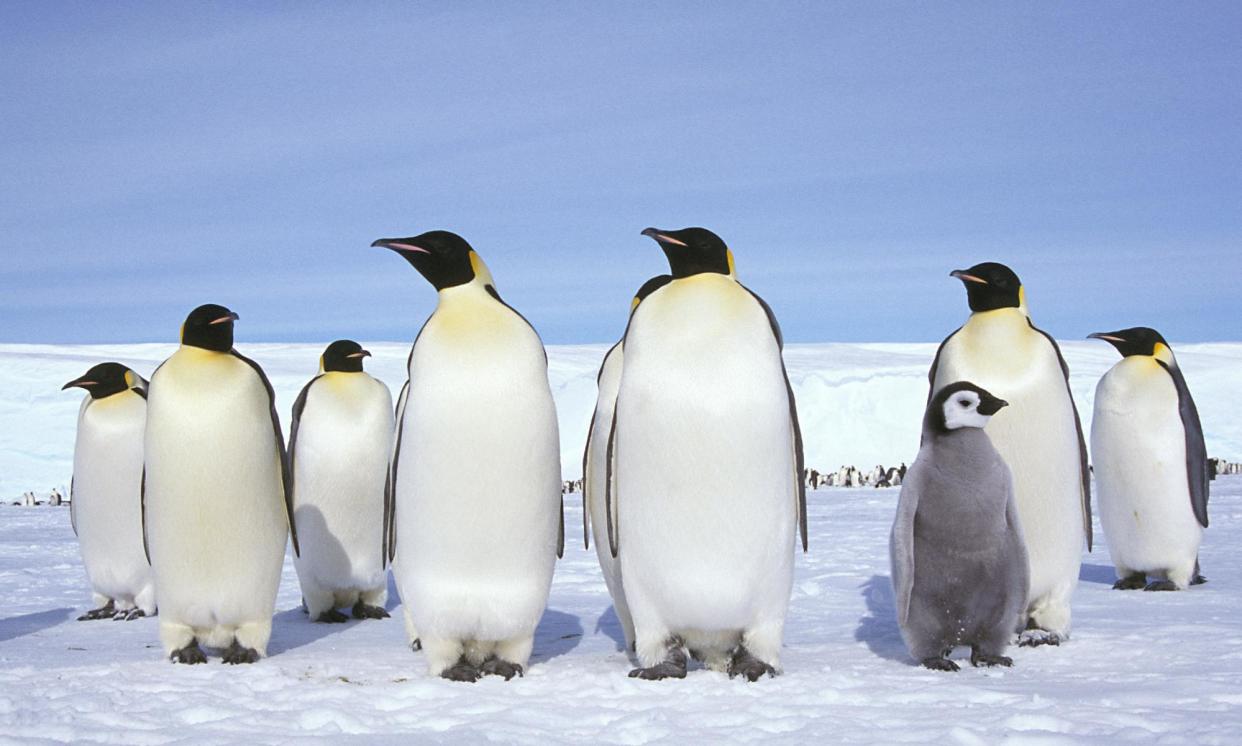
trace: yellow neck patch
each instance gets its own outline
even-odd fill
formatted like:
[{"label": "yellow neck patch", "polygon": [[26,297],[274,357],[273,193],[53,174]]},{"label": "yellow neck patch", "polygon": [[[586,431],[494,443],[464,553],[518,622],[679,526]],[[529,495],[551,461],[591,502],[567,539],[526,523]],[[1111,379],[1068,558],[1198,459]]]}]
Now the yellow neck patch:
[{"label": "yellow neck patch", "polygon": [[481,258],[475,251],[471,250],[469,256],[471,267],[476,279],[481,281],[484,284],[489,284],[495,287],[494,281],[488,268]]},{"label": "yellow neck patch", "polygon": [[1175,364],[1175,360],[1172,352],[1170,348],[1164,344],[1160,343],[1156,343],[1153,349],[1152,357],[1153,357],[1167,364]]},{"label": "yellow neck patch", "polygon": [[1024,286],[1020,286],[1018,291],[1019,307],[1021,310],[1029,316],[1029,314]]},{"label": "yellow neck patch", "polygon": [[131,371],[127,370],[124,375],[124,379],[126,383],[127,387],[132,388],[135,386],[135,382],[134,375]]},{"label": "yellow neck patch", "polygon": [[731,249],[726,249],[726,253],[729,272],[729,276],[736,280],[737,276],[735,266],[734,256]]},{"label": "yellow neck patch", "polygon": [[322,354],[319,359],[319,369],[320,373],[325,372],[325,367],[324,358]]}]

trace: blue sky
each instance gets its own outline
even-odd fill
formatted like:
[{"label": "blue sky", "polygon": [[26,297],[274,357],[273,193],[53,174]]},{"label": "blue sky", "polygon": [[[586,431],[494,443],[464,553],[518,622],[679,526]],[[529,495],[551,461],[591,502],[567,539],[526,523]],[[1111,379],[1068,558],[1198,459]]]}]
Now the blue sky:
[{"label": "blue sky", "polygon": [[734,248],[741,280],[770,301],[792,341],[935,341],[966,318],[965,294],[948,271],[984,260],[1006,261],[1023,277],[1036,323],[1062,338],[1139,324],[1158,327],[1173,341],[1242,340],[1242,5],[1235,3],[426,3],[38,3],[3,0],[0,4],[0,235],[6,260],[0,266],[0,341],[97,342],[173,340],[187,310],[202,302],[222,302],[241,313],[238,341],[410,340],[434,304],[434,291],[399,256],[367,246],[376,238],[440,228],[461,232],[488,261],[504,298],[530,318],[548,343],[605,342],[621,333],[631,292],[666,265],[643,227],[709,226]]}]

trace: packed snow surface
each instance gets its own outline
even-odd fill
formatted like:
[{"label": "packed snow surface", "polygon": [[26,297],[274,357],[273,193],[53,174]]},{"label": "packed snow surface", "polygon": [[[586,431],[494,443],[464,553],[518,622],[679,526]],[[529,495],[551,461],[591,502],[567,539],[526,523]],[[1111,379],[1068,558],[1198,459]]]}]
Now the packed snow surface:
[{"label": "packed snow surface", "polygon": [[[157,620],[76,622],[90,602],[66,508],[0,506],[0,709],[0,739],[140,744],[221,742],[278,743],[303,735],[324,741],[481,742],[700,743],[709,742],[1021,744],[1119,743],[1238,744],[1242,726],[1242,540],[1242,476],[1227,476],[1213,483],[1212,518],[1201,553],[1208,584],[1173,594],[1110,590],[1114,578],[1103,541],[1085,558],[1074,604],[1074,633],[1062,647],[1012,649],[1013,669],[973,669],[958,650],[962,671],[949,674],[920,669],[907,657],[896,625],[888,576],[887,541],[898,490],[829,488],[809,495],[811,552],[798,556],[783,657],[784,675],[751,684],[694,666],[684,681],[645,682],[626,678],[632,663],[620,649],[621,635],[592,550],[571,539],[559,564],[526,677],[506,682],[492,676],[475,685],[428,678],[422,654],[407,649],[393,595],[391,619],[331,625],[312,624],[301,611],[293,564],[286,560],[268,658],[250,666],[176,665],[164,660],[157,638]],[[567,502],[567,534],[578,536],[581,512],[575,496]]]},{"label": "packed snow surface", "polygon": [[[853,464],[866,472],[876,465],[895,466],[914,458],[927,391],[927,375],[937,344],[790,344],[784,354],[798,406],[808,467],[826,471]],[[176,347],[166,344],[52,346],[0,344],[0,499],[11,502],[30,489],[42,494],[69,485],[77,411],[83,394],[79,389],[62,392],[59,387],[99,362],[116,359],[147,377]],[[1201,414],[1209,456],[1242,461],[1242,405],[1236,393],[1242,378],[1242,343],[1175,345],[1175,351]],[[595,378],[607,345],[549,346],[549,373],[560,425],[562,473],[566,480],[580,478],[582,452],[596,397]],[[303,385],[316,373],[324,344],[238,344],[238,350],[263,366],[276,391],[278,411],[287,430],[292,404]],[[1105,342],[1061,342],[1071,373],[1071,387],[1088,432],[1097,381],[1120,356]],[[390,386],[395,398],[404,380],[409,343],[365,343],[374,356],[366,361],[367,370]]]},{"label": "packed snow surface", "polygon": [[[1074,635],[1062,647],[1010,650],[1015,668],[938,673],[919,668],[907,657],[895,622],[886,543],[899,492],[895,489],[828,489],[809,493],[810,553],[798,555],[783,655],[784,675],[752,684],[694,667],[684,681],[643,682],[625,677],[631,666],[594,555],[580,544],[581,510],[577,495],[566,497],[566,545],[525,678],[460,684],[427,677],[424,659],[406,646],[395,592],[389,603],[393,619],[319,626],[302,614],[294,567],[287,556],[268,658],[249,666],[179,666],[163,660],[155,620],[76,622],[91,600],[66,508],[0,508],[0,742],[279,743],[300,735],[327,741],[696,743],[711,742],[1026,744],[1097,743],[1237,744],[1242,723],[1242,476],[1224,476],[1212,484],[1211,520],[1200,555],[1209,583],[1177,594],[1112,591],[1114,577],[1102,533],[1084,563],[1074,603]],[[914,458],[933,345],[826,345],[791,345],[785,352],[798,401],[811,466],[894,464]],[[100,360],[117,359],[147,374],[172,351],[171,345],[56,346],[0,346],[0,497],[68,483],[78,395],[58,388]],[[1242,457],[1242,423],[1234,390],[1242,378],[1242,344],[1179,345],[1177,353],[1198,401],[1212,456]],[[606,346],[550,348],[551,377],[560,410],[565,478],[575,478],[594,395],[594,372]],[[270,372],[284,419],[300,386],[313,374],[322,345],[241,345]],[[1094,382],[1117,358],[1104,343],[1064,344],[1080,409],[1089,419]],[[400,386],[407,345],[373,344],[370,369],[394,388]]]}]

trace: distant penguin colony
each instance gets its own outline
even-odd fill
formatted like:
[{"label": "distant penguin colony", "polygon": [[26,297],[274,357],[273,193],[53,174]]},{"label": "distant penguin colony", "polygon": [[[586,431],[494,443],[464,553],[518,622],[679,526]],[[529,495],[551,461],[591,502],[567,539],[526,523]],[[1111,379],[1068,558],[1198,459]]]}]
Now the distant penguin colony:
[{"label": "distant penguin colony", "polygon": [[[405,259],[437,291],[436,307],[414,337],[395,408],[387,386],[363,370],[370,353],[352,339],[331,342],[294,403],[287,451],[273,391],[261,367],[233,348],[235,312],[215,304],[201,305],[185,317],[178,349],[147,380],[119,362],[101,363],[63,386],[87,391],[78,414],[70,513],[95,604],[79,620],[158,618],[164,653],[173,663],[203,663],[208,649],[229,664],[252,663],[266,655],[287,541],[311,624],[388,618],[388,571],[393,572],[409,646],[424,655],[429,675],[460,682],[523,678],[565,539],[558,425],[543,342],[528,321],[503,299],[483,259],[461,235],[441,230],[373,242]],[[971,316],[941,344],[931,365],[920,447],[912,466],[822,474],[805,468],[797,406],[784,364],[781,329],[769,304],[738,281],[732,250],[709,229],[648,230],[670,267],[637,289],[621,339],[603,356],[582,464],[583,542],[594,547],[638,680],[685,678],[692,663],[752,682],[778,675],[797,547],[807,551],[806,487],[860,485],[901,486],[889,545],[897,624],[913,660],[932,670],[958,671],[949,653],[965,645],[974,666],[1010,666],[1009,645],[1057,645],[1067,640],[1083,545],[1091,551],[1091,484],[1085,438],[1057,342],[1032,322],[1021,280],[1005,265],[987,261],[950,274],[965,284]],[[1136,327],[1090,335],[1113,345],[1123,357],[1099,382],[1090,437],[1102,526],[1117,573],[1116,589],[1180,590],[1205,582],[1198,566],[1212,472],[1197,409],[1171,347],[1155,329]]]}]

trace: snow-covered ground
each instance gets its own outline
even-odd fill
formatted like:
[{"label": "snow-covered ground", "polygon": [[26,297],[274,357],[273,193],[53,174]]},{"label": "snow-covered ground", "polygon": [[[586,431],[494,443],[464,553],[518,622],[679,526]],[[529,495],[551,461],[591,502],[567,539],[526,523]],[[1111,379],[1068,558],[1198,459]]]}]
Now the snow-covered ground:
[{"label": "snow-covered ground", "polygon": [[[927,393],[927,372],[937,344],[790,344],[784,353],[799,407],[808,466],[827,471],[848,464],[867,470],[879,463],[888,466],[911,461],[917,449],[920,424]],[[64,494],[71,472],[74,431],[82,391],[61,392],[60,386],[102,360],[119,360],[146,376],[176,348],[168,344],[93,345],[28,345],[0,344],[0,500],[12,502],[28,489],[43,494],[58,486]],[[1233,461],[1242,460],[1242,402],[1236,393],[1242,378],[1242,343],[1175,345],[1176,353],[1201,412],[1209,454]],[[550,375],[560,423],[563,473],[566,480],[580,477],[582,449],[595,401],[595,375],[607,345],[550,346]],[[283,425],[288,426],[290,409],[301,387],[316,373],[323,344],[238,344],[240,351],[262,364],[273,384]],[[1102,342],[1069,341],[1061,344],[1071,370],[1071,383],[1085,426],[1089,426],[1096,382],[1120,358],[1111,346]],[[409,343],[366,343],[374,354],[366,368],[397,392],[404,381]]]},{"label": "snow-covered ground", "polygon": [[[1242,477],[1230,476],[1213,483],[1212,520],[1201,555],[1209,583],[1181,593],[1116,592],[1106,546],[1084,557],[1072,639],[1059,648],[1011,649],[1015,668],[936,673],[917,667],[907,658],[895,624],[885,548],[898,490],[830,489],[810,494],[811,553],[799,556],[784,650],[784,676],[751,684],[697,668],[682,681],[633,681],[594,555],[572,541],[557,572],[526,677],[507,682],[492,677],[472,686],[427,677],[422,656],[406,648],[399,619],[314,625],[299,610],[299,592],[291,561],[285,563],[269,657],[252,666],[178,666],[163,660],[154,620],[75,622],[90,600],[66,508],[0,508],[0,741],[148,743],[279,743],[301,735],[332,742],[511,742],[702,743],[709,742],[1021,744],[1105,743],[1238,744],[1242,726]],[[571,497],[566,515],[569,536],[579,536],[581,509]]]}]

